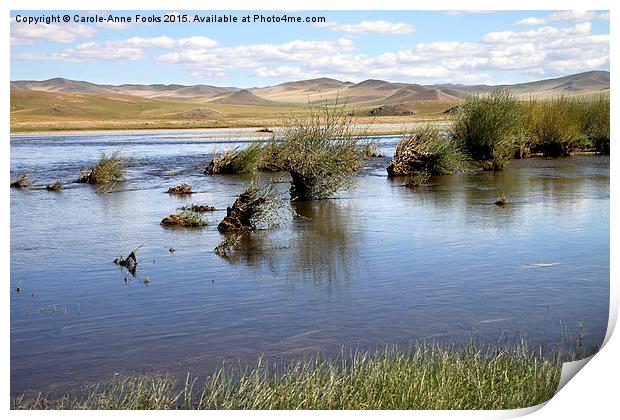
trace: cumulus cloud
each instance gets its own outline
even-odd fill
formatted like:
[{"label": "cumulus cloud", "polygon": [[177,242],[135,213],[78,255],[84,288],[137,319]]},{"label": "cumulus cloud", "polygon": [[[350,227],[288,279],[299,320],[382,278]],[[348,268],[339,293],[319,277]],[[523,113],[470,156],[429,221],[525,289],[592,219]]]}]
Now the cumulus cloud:
[{"label": "cumulus cloud", "polygon": [[56,53],[22,54],[12,58],[35,60],[53,60],[73,62],[92,62],[106,60],[128,61],[148,58],[162,65],[179,66],[198,78],[228,77],[232,71],[240,71],[256,77],[289,80],[318,77],[334,77],[342,80],[359,81],[370,78],[427,83],[443,82],[484,83],[496,82],[498,77],[511,77],[518,73],[527,79],[545,76],[550,77],[582,71],[605,68],[609,66],[610,40],[609,34],[592,34],[592,23],[579,22],[570,26],[545,25],[540,27],[486,33],[478,42],[443,41],[418,43],[377,54],[369,54],[348,37],[331,40],[294,40],[282,43],[245,44],[227,47],[220,46],[212,39],[200,36],[175,39],[167,36],[147,37],[133,37],[122,40],[83,43]]},{"label": "cumulus cloud", "polygon": [[24,60],[79,62],[88,62],[101,61],[102,59],[120,61],[135,61],[146,57],[145,49],[163,49],[167,50],[177,48],[186,48],[191,52],[195,48],[212,48],[219,44],[215,41],[206,37],[198,36],[178,39],[174,39],[166,36],[158,37],[133,37],[122,40],[109,41],[105,42],[93,42],[81,43],[76,46],[57,53],[21,53],[14,56],[15,59]]},{"label": "cumulus cloud", "polygon": [[10,21],[10,39],[11,45],[26,45],[45,42],[52,43],[71,43],[80,38],[92,38],[97,32],[95,28],[91,26],[82,24],[67,24],[63,25],[51,24],[48,25],[42,24],[35,25],[16,22],[13,18]]},{"label": "cumulus cloud", "polygon": [[530,17],[518,21],[513,25],[518,26],[535,26],[556,23],[571,23],[584,22],[594,20],[609,20],[609,12],[600,13],[593,11],[563,11],[559,12],[556,12],[544,17]]},{"label": "cumulus cloud", "polygon": [[329,28],[333,31],[355,34],[402,35],[410,34],[416,31],[415,26],[410,24],[400,22],[396,23],[382,20],[370,21],[366,20],[361,22],[353,24],[339,24],[334,22],[330,23],[318,23],[314,25],[317,27],[325,27]]},{"label": "cumulus cloud", "polygon": [[224,76],[232,69],[248,69],[254,76],[290,80],[304,78],[326,76],[355,81],[372,78],[426,82],[456,81],[470,83],[489,82],[490,74],[506,71],[515,71],[525,76],[552,76],[604,67],[609,64],[609,35],[593,35],[591,23],[583,22],[573,26],[560,28],[547,26],[531,30],[492,32],[484,35],[479,42],[442,41],[416,44],[410,47],[402,47],[396,51],[373,55],[356,52],[354,43],[346,37],[336,41],[293,41],[283,44],[269,44],[241,45],[236,47],[207,49],[192,49],[171,52],[157,57],[161,63],[182,65],[194,75],[202,77]]},{"label": "cumulus cloud", "polygon": [[20,53],[12,58],[20,60],[52,61],[75,62],[73,63],[101,61],[104,56],[106,60],[123,61],[133,61],[141,59],[145,57],[144,51],[138,48],[126,47],[119,47],[111,45],[104,45],[93,42],[87,42],[57,53]]}]

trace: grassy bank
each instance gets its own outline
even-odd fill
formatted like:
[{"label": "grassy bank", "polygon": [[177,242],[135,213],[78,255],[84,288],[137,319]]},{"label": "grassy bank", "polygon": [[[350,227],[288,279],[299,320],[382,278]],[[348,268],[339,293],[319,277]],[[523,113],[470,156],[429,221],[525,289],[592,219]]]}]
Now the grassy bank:
[{"label": "grassy bank", "polygon": [[170,377],[155,377],[149,376],[117,378],[108,384],[84,387],[81,392],[50,400],[42,396],[16,398],[11,401],[12,409],[303,409],[505,409],[527,407],[545,402],[553,396],[560,378],[560,363],[542,357],[540,350],[534,351],[522,347],[500,348],[481,348],[470,345],[465,347],[420,346],[414,349],[394,347],[371,353],[344,353],[332,358],[311,358],[292,364],[268,366],[260,360],[255,368],[240,370],[220,368],[201,385],[189,377],[184,386]]}]

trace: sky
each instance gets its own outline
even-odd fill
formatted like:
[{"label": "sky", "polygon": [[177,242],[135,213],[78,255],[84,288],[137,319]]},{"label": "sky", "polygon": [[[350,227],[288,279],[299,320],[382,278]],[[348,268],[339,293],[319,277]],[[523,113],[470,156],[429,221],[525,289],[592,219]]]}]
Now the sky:
[{"label": "sky", "polygon": [[[325,77],[354,82],[371,79],[424,84],[438,83],[491,84],[516,83],[562,76],[592,70],[609,70],[610,60],[609,13],[604,11],[335,11],[290,12],[131,11],[12,11],[10,19],[11,41],[11,80],[43,80],[57,77],[109,84],[203,84],[247,88],[273,85],[288,81]],[[267,18],[272,16],[301,18],[301,22],[253,22],[256,12]],[[75,22],[76,18],[89,20],[100,17],[106,20],[110,17],[132,17],[131,23]],[[216,23],[203,21],[213,15],[237,17],[238,22]],[[60,15],[60,23],[29,23],[24,19],[47,17]],[[168,13],[176,22],[152,22],[152,15],[163,19]],[[136,14],[147,20],[136,22]],[[70,22],[61,21],[67,14]],[[251,22],[241,21],[249,15]],[[194,22],[195,15],[204,20]],[[179,22],[185,14],[187,22]]]}]

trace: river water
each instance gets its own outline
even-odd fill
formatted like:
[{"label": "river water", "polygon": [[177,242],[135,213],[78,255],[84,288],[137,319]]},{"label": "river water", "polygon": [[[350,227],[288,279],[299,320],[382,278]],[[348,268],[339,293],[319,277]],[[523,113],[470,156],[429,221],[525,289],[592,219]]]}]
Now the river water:
[{"label": "river water", "polygon": [[[257,139],[249,130],[212,130],[208,131],[11,136],[11,177],[30,172],[36,186],[59,180],[70,183],[103,152],[120,151],[133,159],[126,181],[104,194],[89,185],[72,183],[56,194],[37,187],[26,190],[11,189],[11,392],[70,389],[86,382],[107,381],[116,373],[164,372],[206,374],[223,360],[253,364],[259,354],[276,361],[347,348],[373,349],[388,344],[411,344],[417,341],[464,342],[471,339],[484,343],[521,340],[570,350],[581,324],[585,347],[600,344],[606,332],[609,304],[609,158],[596,156],[518,160],[501,173],[481,172],[433,178],[431,187],[411,191],[385,175],[397,136],[376,137],[387,157],[369,159],[354,188],[330,200],[292,204],[293,209],[305,218],[294,219],[277,228],[255,232],[243,242],[236,259],[226,261],[212,251],[223,238],[215,227],[250,178],[244,175],[210,176],[201,174],[212,153]],[[171,229],[160,226],[160,219],[191,203],[210,204],[219,210],[205,215],[210,225],[201,229]],[[135,279],[111,261],[141,245]],[[197,193],[189,197],[168,196],[167,188],[180,182],[189,182]],[[285,198],[288,186],[285,174],[269,174],[281,180],[279,190]],[[493,203],[503,193],[511,203],[502,209]]]}]

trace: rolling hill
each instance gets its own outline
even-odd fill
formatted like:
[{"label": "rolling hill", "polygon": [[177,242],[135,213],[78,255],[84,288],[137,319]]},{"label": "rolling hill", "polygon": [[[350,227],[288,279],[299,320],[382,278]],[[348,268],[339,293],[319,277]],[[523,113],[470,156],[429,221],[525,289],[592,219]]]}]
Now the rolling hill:
[{"label": "rolling hill", "polygon": [[356,83],[325,78],[288,82],[273,86],[244,89],[206,85],[155,84],[145,85],[131,84],[111,85],[57,78],[42,81],[24,80],[11,82],[11,128],[18,130],[35,130],[42,127],[79,127],[86,130],[95,120],[100,127],[122,124],[128,126],[161,126],[166,121],[175,123],[169,126],[203,126],[208,121],[219,126],[239,126],[268,125],[266,121],[277,120],[284,112],[296,112],[306,104],[345,103],[362,115],[391,117],[421,115],[436,116],[455,106],[467,96],[487,93],[497,89],[506,89],[523,99],[579,95],[608,94],[610,87],[610,74],[606,71],[592,71],[557,78],[509,85],[490,86],[486,85],[396,83],[382,80],[371,79]]}]

